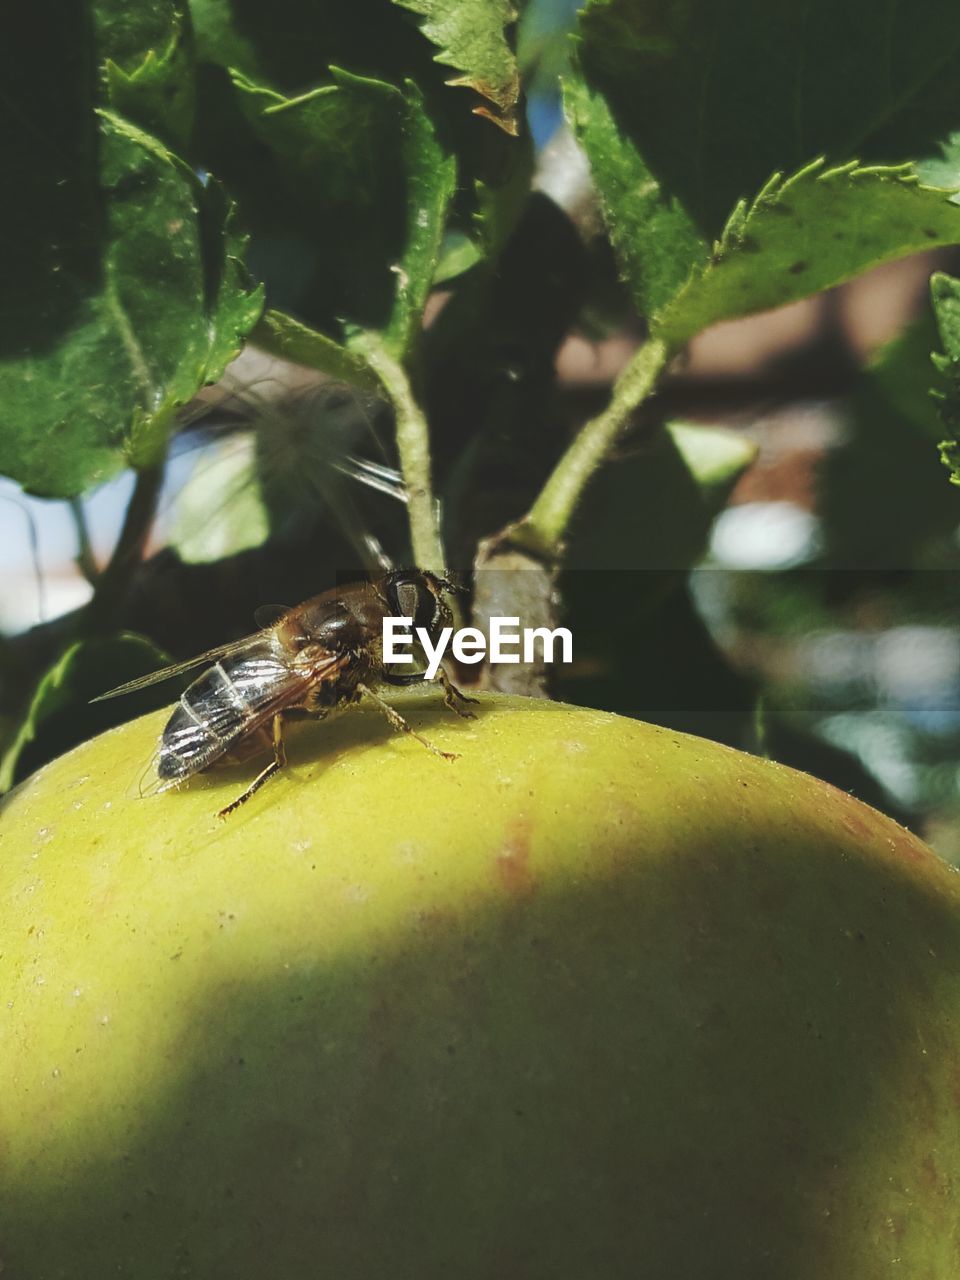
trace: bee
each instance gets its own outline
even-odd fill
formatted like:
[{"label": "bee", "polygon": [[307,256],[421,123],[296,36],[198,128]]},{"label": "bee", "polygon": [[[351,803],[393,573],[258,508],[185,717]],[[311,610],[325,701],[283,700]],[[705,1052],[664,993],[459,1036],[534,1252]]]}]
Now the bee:
[{"label": "bee", "polygon": [[[454,589],[446,579],[422,570],[395,570],[380,578],[331,589],[287,611],[261,631],[121,685],[93,701],[120,696],[176,676],[204,663],[213,664],[187,687],[164,727],[155,759],[156,791],[166,791],[214,765],[243,759],[269,748],[273,757],[241,795],[217,813],[223,819],[236,810],[286,764],[283,730],[285,719],[300,716],[321,718],[366,698],[376,705],[394,728],[408,734],[441,758],[456,759],[456,754],[440,750],[416,732],[376,690],[381,685],[407,686],[426,680],[425,672],[396,673],[383,662],[383,618],[409,617],[435,641],[442,629],[452,624],[452,612],[445,596]],[[466,705],[478,701],[461,693],[440,666],[436,679],[442,685],[444,705],[463,718],[474,718]]]}]

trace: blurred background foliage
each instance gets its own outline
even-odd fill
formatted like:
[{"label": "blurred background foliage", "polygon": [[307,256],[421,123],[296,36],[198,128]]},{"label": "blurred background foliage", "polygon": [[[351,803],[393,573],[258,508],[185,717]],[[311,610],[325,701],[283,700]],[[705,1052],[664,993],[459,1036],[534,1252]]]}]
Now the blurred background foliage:
[{"label": "blurred background foliage", "polygon": [[[582,84],[570,56],[578,6],[569,0],[529,0],[515,28],[508,5],[465,5],[494,19],[482,50],[440,20],[449,8],[371,0],[325,7],[320,51],[315,5],[290,0],[268,9],[242,0],[156,1],[132,19],[121,4],[91,4],[51,40],[41,19],[9,79],[29,110],[5,130],[23,196],[7,213],[6,237],[27,247],[6,285],[0,499],[0,786],[7,786],[84,737],[172,697],[166,685],[131,702],[88,705],[89,697],[136,674],[250,631],[258,605],[297,603],[347,574],[410,558],[390,410],[353,342],[357,332],[382,334],[406,363],[428,417],[449,562],[469,575],[477,544],[528,508],[569,439],[604,403],[657,308],[721,234],[735,199],[755,195],[773,169],[792,171],[814,158],[914,161],[932,184],[960,186],[955,150],[929,145],[960,125],[958,95],[944,93],[960,36],[946,6],[928,3],[912,37],[912,57],[941,60],[922,103],[890,129],[874,125],[879,104],[826,94],[796,156],[776,152],[776,120],[743,132],[754,98],[720,97],[710,128],[741,131],[721,184],[693,191],[681,147],[682,107],[663,131],[649,125],[654,95],[689,91],[669,80],[629,93],[648,47],[618,38],[641,22],[630,3],[590,5]],[[931,307],[929,276],[960,271],[948,229],[936,232],[937,245],[772,310],[708,324],[672,363],[589,489],[568,530],[558,589],[577,660],[557,677],[557,696],[701,734],[807,769],[895,815],[960,863],[960,499],[937,450],[949,427],[959,343],[951,349],[951,284]],[[665,211],[656,250],[617,243],[616,185],[592,191],[587,163],[565,122],[560,79],[600,183],[608,120],[597,113],[601,90],[634,149],[616,157],[624,172],[649,163],[685,197]],[[309,370],[277,357],[276,328],[255,327],[265,300],[306,326]],[[646,33],[670,54],[660,72],[687,66],[680,29]],[[82,376],[107,351],[116,376]],[[140,349],[140,372],[111,353]]]}]

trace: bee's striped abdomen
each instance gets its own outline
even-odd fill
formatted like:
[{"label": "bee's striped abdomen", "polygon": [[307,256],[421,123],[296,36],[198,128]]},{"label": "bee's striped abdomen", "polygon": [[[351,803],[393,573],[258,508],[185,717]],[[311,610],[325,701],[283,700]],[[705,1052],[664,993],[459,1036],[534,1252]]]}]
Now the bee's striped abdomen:
[{"label": "bee's striped abdomen", "polygon": [[287,668],[278,660],[271,640],[267,639],[254,652],[247,651],[242,658],[216,663],[187,688],[164,729],[156,762],[157,775],[164,781],[181,781],[210,766],[227,753],[250,729],[265,701],[271,697],[278,681],[286,676]]}]

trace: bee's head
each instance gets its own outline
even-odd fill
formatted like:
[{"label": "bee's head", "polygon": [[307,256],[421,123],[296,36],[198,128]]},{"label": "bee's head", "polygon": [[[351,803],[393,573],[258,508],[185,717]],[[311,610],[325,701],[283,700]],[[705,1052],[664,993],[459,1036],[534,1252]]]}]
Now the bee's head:
[{"label": "bee's head", "polygon": [[444,596],[455,589],[447,579],[426,571],[411,569],[401,569],[389,573],[384,580],[383,593],[391,616],[412,618],[414,628],[422,628],[434,639],[444,627],[452,624],[452,613]]}]

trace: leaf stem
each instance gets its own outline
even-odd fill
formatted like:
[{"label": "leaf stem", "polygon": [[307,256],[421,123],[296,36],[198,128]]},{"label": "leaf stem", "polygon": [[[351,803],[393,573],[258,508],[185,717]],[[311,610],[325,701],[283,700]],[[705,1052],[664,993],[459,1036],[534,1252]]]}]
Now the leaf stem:
[{"label": "leaf stem", "polygon": [[652,392],[670,353],[664,340],[650,338],[638,349],[614,385],[609,403],[603,412],[585,424],[558,462],[527,515],[505,531],[506,540],[513,545],[532,552],[545,560],[556,560],[566,529],[587,484],[627,425],[633,412]]},{"label": "leaf stem", "polygon": [[353,340],[351,346],[362,351],[378,378],[394,410],[397,448],[406,494],[412,553],[417,567],[442,572],[445,567],[445,557],[439,527],[437,503],[433,495],[429,430],[425,416],[415,396],[407,372],[377,335],[367,332]]},{"label": "leaf stem", "polygon": [[164,475],[163,464],[145,468],[137,472],[134,490],[127,508],[119,537],[110,559],[97,581],[94,593],[83,618],[83,630],[94,629],[110,612],[125,590],[130,577],[140,562],[153,523]]},{"label": "leaf stem", "polygon": [[93,552],[82,499],[78,498],[70,498],[69,506],[75,529],[77,544],[76,563],[83,576],[91,586],[96,587],[99,575]]}]

